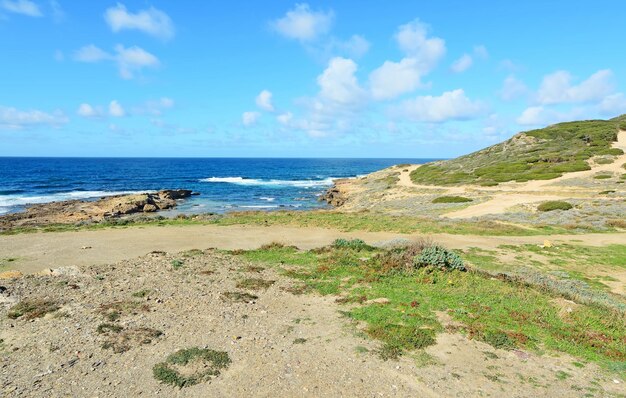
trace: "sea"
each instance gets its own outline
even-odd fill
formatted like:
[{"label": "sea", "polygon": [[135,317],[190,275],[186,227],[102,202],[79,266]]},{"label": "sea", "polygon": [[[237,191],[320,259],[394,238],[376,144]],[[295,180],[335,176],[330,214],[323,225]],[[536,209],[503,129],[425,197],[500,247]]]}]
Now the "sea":
[{"label": "sea", "polygon": [[355,178],[397,164],[407,163],[422,164],[436,159],[322,159],[266,158],[46,158],[0,157],[0,214],[17,212],[32,204],[74,199],[93,200],[110,195],[156,191],[162,189],[190,189],[200,194],[180,202],[172,213],[222,213],[230,211],[259,210],[305,210],[328,207],[318,199],[332,184],[335,178]]}]

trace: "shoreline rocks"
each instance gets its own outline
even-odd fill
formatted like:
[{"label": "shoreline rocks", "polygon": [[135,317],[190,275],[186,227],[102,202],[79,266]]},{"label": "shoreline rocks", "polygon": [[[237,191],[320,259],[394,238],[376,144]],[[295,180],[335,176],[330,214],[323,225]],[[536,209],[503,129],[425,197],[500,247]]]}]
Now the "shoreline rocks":
[{"label": "shoreline rocks", "polygon": [[78,200],[72,200],[31,205],[22,212],[0,216],[0,231],[22,226],[38,226],[52,224],[67,224],[80,222],[99,221],[109,218],[114,218],[137,213],[150,213],[173,208],[177,205],[177,200],[185,199],[195,194],[192,190],[180,189],[172,189],[170,190],[161,190],[155,193],[144,193],[103,197],[96,201]]}]

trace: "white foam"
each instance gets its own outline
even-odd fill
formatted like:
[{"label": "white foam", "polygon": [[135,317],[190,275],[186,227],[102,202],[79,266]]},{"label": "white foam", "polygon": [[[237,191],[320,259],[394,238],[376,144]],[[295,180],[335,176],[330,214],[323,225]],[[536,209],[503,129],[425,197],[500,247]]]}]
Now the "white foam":
[{"label": "white foam", "polygon": [[243,205],[237,207],[246,208],[256,208],[260,209],[267,208],[267,209],[272,208],[277,208],[280,206],[274,205]]},{"label": "white foam", "polygon": [[267,180],[237,177],[211,177],[198,180],[201,182],[212,183],[228,183],[247,186],[273,186],[278,187],[285,186],[306,188],[315,187],[331,186],[336,178],[332,177],[321,180],[279,180],[273,179]]},{"label": "white foam", "polygon": [[264,200],[270,202],[272,202],[276,199],[272,197],[259,197],[260,200]]},{"label": "white foam", "polygon": [[46,195],[35,196],[15,195],[0,195],[0,214],[8,212],[12,207],[53,202],[60,201],[80,199],[87,199],[118,195],[144,193],[149,191],[72,191]]}]

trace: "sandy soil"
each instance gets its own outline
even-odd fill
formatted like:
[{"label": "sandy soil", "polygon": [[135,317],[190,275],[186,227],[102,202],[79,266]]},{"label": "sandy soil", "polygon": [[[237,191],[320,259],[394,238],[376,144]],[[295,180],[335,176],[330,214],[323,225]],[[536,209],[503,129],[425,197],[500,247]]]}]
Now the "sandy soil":
[{"label": "sandy soil", "polygon": [[[161,227],[155,226],[68,232],[53,232],[0,236],[0,259],[15,259],[5,268],[27,273],[37,272],[47,268],[74,266],[82,267],[97,264],[105,264],[144,255],[155,250],[175,251],[212,248],[225,249],[251,249],[276,241],[306,249],[310,249],[326,245],[338,238],[360,238],[372,244],[397,238],[415,239],[425,235],[357,231],[347,233],[332,229],[306,227],[268,226],[235,225],[231,226],[194,225]],[[436,234],[429,235],[436,241],[454,249],[473,247],[492,249],[504,244],[542,244],[546,239],[557,243],[566,242],[597,246],[626,243],[626,233],[544,236],[487,236]]]},{"label": "sandy soil", "polygon": [[[3,281],[0,310],[0,388],[5,397],[108,397],[131,396],[196,397],[339,397],[467,397],[490,396],[525,397],[581,397],[592,391],[599,396],[616,396],[622,390],[623,382],[602,372],[594,365],[574,366],[575,359],[565,355],[554,357],[526,352],[497,350],[453,332],[439,334],[436,345],[426,349],[433,359],[422,365],[418,353],[409,354],[398,361],[383,361],[374,353],[379,344],[356,334],[361,327],[340,316],[334,298],[314,295],[294,295],[283,290],[295,283],[270,269],[251,271],[240,258],[209,251],[186,259],[182,268],[173,269],[170,262],[183,256],[156,253],[110,265],[91,266],[82,270],[62,269],[47,275]],[[196,346],[227,352],[232,364],[212,381],[181,389],[159,383],[152,375],[152,367],[177,350]],[[62,304],[59,311],[34,320],[7,319],[7,307],[24,298],[45,298]],[[249,291],[259,296],[248,303],[223,300],[223,293],[237,290],[235,282],[247,276],[277,281],[268,290]],[[123,329],[122,334],[100,333],[96,329],[105,321],[101,306],[120,303],[136,303],[134,311],[122,310],[120,318],[112,322]],[[115,352],[102,344],[141,328],[153,328],[164,334],[147,340],[129,340],[125,352]],[[142,289],[150,289],[144,298],[136,298],[131,294]],[[455,324],[442,312],[441,321],[453,328]]]}]

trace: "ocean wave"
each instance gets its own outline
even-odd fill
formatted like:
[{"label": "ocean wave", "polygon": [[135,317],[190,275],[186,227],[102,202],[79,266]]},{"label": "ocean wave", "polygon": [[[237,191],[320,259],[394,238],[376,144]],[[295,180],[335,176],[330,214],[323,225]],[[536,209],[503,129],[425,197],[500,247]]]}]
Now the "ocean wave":
[{"label": "ocean wave", "polygon": [[71,191],[45,195],[35,195],[31,196],[21,195],[0,195],[0,214],[6,213],[14,207],[27,205],[79,199],[89,199],[110,196],[147,192],[149,191]]},{"label": "ocean wave", "polygon": [[247,208],[262,209],[278,208],[280,206],[276,205],[242,205],[238,206],[235,207]]},{"label": "ocean wave", "polygon": [[336,178],[332,177],[320,180],[283,180],[271,179],[267,180],[238,177],[211,177],[198,180],[201,182],[212,183],[227,183],[248,186],[262,186],[285,187],[298,187],[303,188],[320,187],[331,186]]},{"label": "ocean wave", "polygon": [[268,202],[272,202],[276,199],[272,197],[259,197],[260,200],[263,200]]}]

